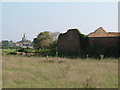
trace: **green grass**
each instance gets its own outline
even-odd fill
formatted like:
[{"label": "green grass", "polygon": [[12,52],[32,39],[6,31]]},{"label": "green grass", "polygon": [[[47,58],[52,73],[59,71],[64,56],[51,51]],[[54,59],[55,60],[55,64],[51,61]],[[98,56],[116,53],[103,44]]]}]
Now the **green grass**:
[{"label": "green grass", "polygon": [[16,49],[0,49],[0,55],[6,55],[10,53],[10,52],[14,52],[18,50]]},{"label": "green grass", "polygon": [[91,59],[71,59],[51,57],[29,57],[19,56],[5,55],[2,57],[3,63],[2,71],[3,79],[2,77],[3,84],[3,88],[118,88],[118,60],[112,59],[99,60]]},{"label": "green grass", "polygon": [[16,49],[0,49],[0,51],[12,52],[16,51]]},{"label": "green grass", "polygon": [[16,49],[0,49],[0,51],[2,54],[3,55],[9,54],[10,52],[14,52],[18,50]]}]

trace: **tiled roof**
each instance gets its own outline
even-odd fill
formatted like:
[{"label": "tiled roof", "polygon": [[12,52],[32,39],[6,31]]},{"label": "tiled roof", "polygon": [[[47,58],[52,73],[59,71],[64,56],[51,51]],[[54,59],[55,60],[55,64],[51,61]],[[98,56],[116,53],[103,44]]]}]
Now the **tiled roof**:
[{"label": "tiled roof", "polygon": [[94,30],[96,31],[89,34],[88,33],[88,37],[116,37],[120,36],[120,32],[107,32],[101,27],[99,28],[96,30]]}]

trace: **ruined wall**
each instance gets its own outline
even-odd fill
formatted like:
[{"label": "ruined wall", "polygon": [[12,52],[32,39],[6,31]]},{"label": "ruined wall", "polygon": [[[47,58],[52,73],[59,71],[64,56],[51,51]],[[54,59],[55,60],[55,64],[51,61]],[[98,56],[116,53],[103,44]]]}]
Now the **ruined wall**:
[{"label": "ruined wall", "polygon": [[60,34],[58,38],[58,52],[65,53],[79,53],[80,51],[80,44],[79,35],[79,31],[76,29],[71,29],[69,30],[65,33],[64,34]]},{"label": "ruined wall", "polygon": [[120,43],[120,40],[119,42],[120,38],[120,37],[89,37],[89,47],[91,48],[90,51],[92,54],[103,54],[107,56],[118,56],[119,55],[119,51],[120,45],[119,47]]},{"label": "ruined wall", "polygon": [[117,46],[118,46],[119,40],[120,38],[118,37],[89,37],[89,42],[90,46],[97,46],[106,47],[104,48],[109,47],[113,47],[114,45],[114,47]]},{"label": "ruined wall", "polygon": [[[89,34],[86,38],[86,36],[80,33],[78,29],[71,29],[69,30],[65,33],[64,34],[60,34],[58,38],[58,52],[64,55],[66,52],[69,55],[71,55],[71,53],[77,56],[88,56],[86,55],[98,57],[101,54],[105,55],[107,57],[120,57],[119,53],[120,45],[120,36],[118,37],[117,37],[119,33],[108,33],[101,27],[99,28],[95,31],[96,32]],[[114,36],[112,37],[109,36]]]},{"label": "ruined wall", "polygon": [[119,43],[120,37],[120,33],[118,32],[107,32],[101,27],[99,28],[93,32],[88,35],[89,39],[89,53],[93,55],[98,55],[103,54],[109,57],[111,56],[115,57],[113,56],[117,57],[115,56],[119,57],[119,53],[120,45],[119,47],[120,41]]}]

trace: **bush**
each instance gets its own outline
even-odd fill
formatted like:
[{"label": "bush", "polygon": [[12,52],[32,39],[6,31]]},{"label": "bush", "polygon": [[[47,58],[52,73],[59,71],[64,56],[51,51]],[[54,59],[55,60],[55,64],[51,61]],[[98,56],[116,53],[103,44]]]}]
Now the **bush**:
[{"label": "bush", "polygon": [[16,51],[20,52],[31,53],[32,51],[32,49],[28,48],[21,48]]}]

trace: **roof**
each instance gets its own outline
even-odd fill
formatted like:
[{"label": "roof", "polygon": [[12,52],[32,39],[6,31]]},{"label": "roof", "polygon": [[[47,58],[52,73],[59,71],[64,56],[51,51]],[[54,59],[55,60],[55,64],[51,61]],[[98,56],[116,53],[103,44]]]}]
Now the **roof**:
[{"label": "roof", "polygon": [[96,30],[94,30],[96,31],[89,34],[88,33],[88,37],[119,37],[120,36],[120,32],[107,32],[101,27],[99,28]]},{"label": "roof", "polygon": [[109,36],[112,37],[119,37],[120,36],[120,32],[109,32],[107,33],[109,38]]}]

